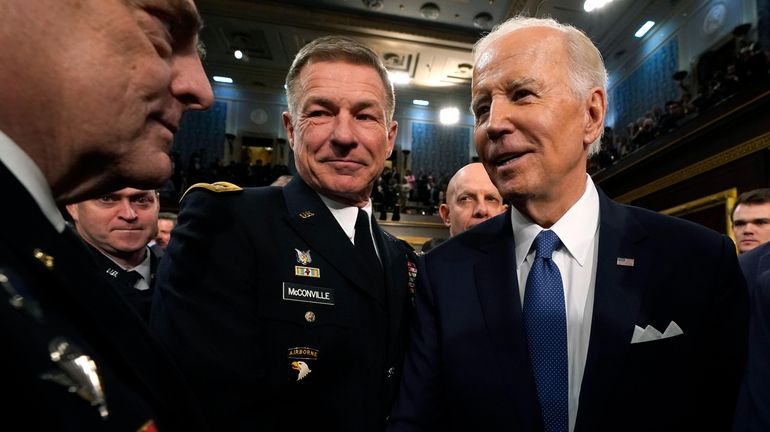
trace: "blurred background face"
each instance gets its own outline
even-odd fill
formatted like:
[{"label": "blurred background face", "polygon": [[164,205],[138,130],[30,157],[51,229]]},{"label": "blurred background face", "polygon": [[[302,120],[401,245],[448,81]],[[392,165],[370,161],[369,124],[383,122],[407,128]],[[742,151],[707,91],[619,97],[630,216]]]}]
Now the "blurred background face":
[{"label": "blurred background face", "polygon": [[764,243],[770,241],[770,203],[756,204],[749,204],[743,203],[736,206],[733,215],[733,229],[738,248],[741,253],[749,251]]},{"label": "blurred background face", "polygon": [[452,178],[447,189],[447,203],[440,206],[439,212],[444,222],[450,229],[450,237],[459,234],[488,219],[504,212],[508,208],[502,201],[502,197],[491,181],[486,171],[481,163],[475,163],[464,167]]},{"label": "blurred background face", "polygon": [[340,62],[311,62],[302,70],[299,81],[298,118],[291,118],[290,113],[284,113],[284,124],[287,130],[290,144],[295,153],[295,161],[298,173],[313,189],[330,198],[351,205],[361,205],[368,201],[374,181],[378,178],[384,166],[384,162],[392,150],[398,125],[387,117],[385,89],[377,72],[371,67]]},{"label": "blurred background face", "polygon": [[126,188],[98,198],[67,206],[67,210],[75,222],[78,232],[85,241],[110,255],[123,259],[130,259],[140,253],[143,258],[145,248],[149,241],[154,238],[157,230],[157,218],[159,210],[159,203],[155,191]]},{"label": "blurred background face", "polygon": [[207,108],[213,101],[212,91],[198,55],[197,47],[198,15],[192,0],[57,0],[34,2],[40,4],[22,8],[31,15],[29,22],[36,22],[24,37],[49,40],[20,68],[34,76],[38,90],[24,89],[28,95],[43,94],[47,100],[56,100],[54,113],[49,107],[40,113],[46,123],[43,127],[48,140],[54,140],[56,152],[46,152],[49,178],[58,174],[72,177],[52,184],[55,197],[60,202],[76,201],[86,196],[131,184],[136,187],[157,187],[172,173],[168,152],[184,110]]},{"label": "blurred background face", "polygon": [[586,128],[588,116],[587,104],[575,96],[568,73],[571,67],[564,45],[564,38],[554,29],[537,27],[517,30],[492,42],[478,60],[473,72],[472,105],[476,122],[474,135],[477,151],[491,178],[504,197],[515,204],[524,200],[546,202],[564,200],[576,201],[584,189],[588,146],[601,133],[588,134]]},{"label": "blurred background face", "polygon": [[173,221],[166,219],[158,219],[157,223],[158,227],[157,234],[155,238],[156,243],[161,249],[165,250],[168,245],[171,236],[171,232],[175,225]]}]

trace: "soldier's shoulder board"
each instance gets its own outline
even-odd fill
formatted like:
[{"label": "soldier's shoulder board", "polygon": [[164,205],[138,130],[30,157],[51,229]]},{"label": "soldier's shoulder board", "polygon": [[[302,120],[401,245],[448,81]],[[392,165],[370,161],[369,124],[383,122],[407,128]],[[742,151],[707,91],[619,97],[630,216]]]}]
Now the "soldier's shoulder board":
[{"label": "soldier's shoulder board", "polygon": [[184,193],[180,199],[180,203],[184,199],[187,194],[193,190],[202,189],[217,193],[238,192],[242,191],[243,188],[235,184],[228,182],[222,181],[211,183],[197,183],[189,187]]}]

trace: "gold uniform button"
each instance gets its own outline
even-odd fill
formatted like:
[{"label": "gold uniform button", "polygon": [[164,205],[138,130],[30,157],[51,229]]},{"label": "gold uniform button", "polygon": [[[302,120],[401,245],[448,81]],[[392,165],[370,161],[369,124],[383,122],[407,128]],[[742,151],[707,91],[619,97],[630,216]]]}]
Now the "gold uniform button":
[{"label": "gold uniform button", "polygon": [[310,323],[314,322],[316,320],[316,316],[314,312],[310,311],[307,311],[304,316],[306,321]]}]

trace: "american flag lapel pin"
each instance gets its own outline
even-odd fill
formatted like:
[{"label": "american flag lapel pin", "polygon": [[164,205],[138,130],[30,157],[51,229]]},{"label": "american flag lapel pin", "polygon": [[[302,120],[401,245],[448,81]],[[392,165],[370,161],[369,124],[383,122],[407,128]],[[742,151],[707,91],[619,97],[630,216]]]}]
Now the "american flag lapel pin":
[{"label": "american flag lapel pin", "polygon": [[617,266],[634,267],[636,261],[632,258],[618,257],[616,261]]}]

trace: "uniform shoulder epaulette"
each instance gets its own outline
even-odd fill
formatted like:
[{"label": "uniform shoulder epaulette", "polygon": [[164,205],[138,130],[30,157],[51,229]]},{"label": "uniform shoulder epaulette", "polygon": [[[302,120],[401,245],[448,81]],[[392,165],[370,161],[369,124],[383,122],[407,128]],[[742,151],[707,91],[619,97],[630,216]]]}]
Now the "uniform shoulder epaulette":
[{"label": "uniform shoulder epaulette", "polygon": [[222,181],[211,183],[197,183],[189,187],[184,193],[180,199],[180,203],[189,192],[195,189],[205,189],[214,192],[218,193],[231,192],[238,192],[244,190],[239,186],[233,183]]}]

